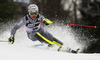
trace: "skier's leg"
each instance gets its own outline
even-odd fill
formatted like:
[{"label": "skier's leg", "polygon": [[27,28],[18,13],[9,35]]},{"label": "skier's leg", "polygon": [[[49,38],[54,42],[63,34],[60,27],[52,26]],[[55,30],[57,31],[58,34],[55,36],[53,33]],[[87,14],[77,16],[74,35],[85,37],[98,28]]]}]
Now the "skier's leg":
[{"label": "skier's leg", "polygon": [[49,33],[46,31],[41,27],[38,31],[34,31],[30,33],[27,33],[28,38],[32,40],[32,41],[36,41],[39,40],[42,44],[44,42],[49,43],[43,40],[44,39],[39,39],[39,37],[34,36],[38,34],[35,33],[40,32],[38,33],[42,35],[40,36],[42,36],[50,40],[50,41],[53,40],[53,36]]},{"label": "skier's leg", "polygon": [[48,43],[48,45],[49,47],[54,45],[55,44],[59,46],[58,51],[60,51],[62,47],[63,43],[55,38],[53,39],[55,40],[50,41],[52,40],[49,40],[43,36],[38,32],[37,32],[35,36],[40,42],[42,41]]},{"label": "skier's leg", "polygon": [[[53,46],[51,45],[55,44],[59,46],[58,51],[60,51],[62,47],[63,43],[59,40],[54,37],[49,33],[42,28],[37,32],[36,32],[35,36],[39,41],[43,43],[44,42],[48,43],[49,45],[47,46]],[[69,49],[65,50],[68,52],[77,53],[78,51],[77,49],[76,51]]]},{"label": "skier's leg", "polygon": [[35,36],[39,41],[43,43],[44,42],[48,44],[49,44],[53,45],[54,43],[43,36],[38,32],[37,32]]},{"label": "skier's leg", "polygon": [[64,43],[54,37],[53,38],[53,43],[57,44],[59,47],[57,51],[60,51],[62,47],[63,44]]},{"label": "skier's leg", "polygon": [[41,27],[39,31],[38,32],[43,36],[49,40],[52,41],[53,39],[53,35],[48,32]]},{"label": "skier's leg", "polygon": [[62,47],[63,44],[64,43],[54,37],[53,38],[53,42],[59,46]]},{"label": "skier's leg", "polygon": [[[53,43],[58,44],[56,45],[60,46],[58,49],[59,52],[62,48],[63,43],[59,40],[54,37],[53,39]],[[78,53],[80,49],[74,50],[70,49],[72,48],[68,48],[64,51],[74,53]]]},{"label": "skier's leg", "polygon": [[[51,33],[50,35],[50,33],[46,31],[41,27],[39,31],[37,32],[39,33],[35,35],[39,35],[40,34],[41,35],[55,44],[61,47],[62,47],[63,43],[54,37],[53,37]],[[41,36],[36,37],[39,38]],[[44,41],[42,39],[39,40]],[[45,40],[45,42],[46,42],[46,41]],[[49,45],[50,45],[50,44],[49,43]]]},{"label": "skier's leg", "polygon": [[39,41],[43,43],[43,42],[47,43],[49,43],[42,38],[42,37],[46,38],[48,40],[52,41],[53,40],[53,36],[49,33],[46,31],[41,27],[39,30],[38,32],[37,30],[37,34],[36,32],[35,36]]},{"label": "skier's leg", "polygon": [[37,40],[34,35],[37,33],[27,33],[28,38],[33,41],[37,41]]}]

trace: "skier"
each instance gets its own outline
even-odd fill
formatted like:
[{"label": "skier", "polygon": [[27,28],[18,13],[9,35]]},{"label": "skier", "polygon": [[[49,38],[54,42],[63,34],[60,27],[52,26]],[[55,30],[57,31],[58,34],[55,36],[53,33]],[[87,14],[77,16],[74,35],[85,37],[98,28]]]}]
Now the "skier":
[{"label": "skier", "polygon": [[58,45],[59,47],[58,51],[60,51],[61,47],[62,47],[63,43],[54,37],[53,36],[53,35],[46,31],[40,26],[41,24],[41,22],[48,26],[50,26],[51,22],[52,24],[53,22],[43,16],[44,15],[39,14],[38,6],[34,4],[30,4],[28,7],[28,13],[30,14],[28,14],[21,19],[13,28],[11,31],[11,35],[9,39],[8,38],[8,43],[11,44],[15,43],[14,42],[14,39],[17,28],[18,29],[22,26],[24,25],[25,28],[27,33],[28,38],[32,40],[32,41],[36,41],[39,40],[42,44],[44,42],[48,44],[48,46],[52,46],[54,44]]}]

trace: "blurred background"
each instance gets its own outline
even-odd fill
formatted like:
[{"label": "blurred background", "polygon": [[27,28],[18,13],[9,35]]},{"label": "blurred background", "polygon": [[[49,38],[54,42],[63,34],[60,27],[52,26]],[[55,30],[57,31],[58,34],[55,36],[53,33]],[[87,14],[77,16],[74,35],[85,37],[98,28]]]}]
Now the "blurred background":
[{"label": "blurred background", "polygon": [[[96,38],[96,41],[95,42],[91,42],[91,44],[87,49],[82,52],[87,53],[100,53],[100,27],[99,29],[100,23],[99,25],[100,21],[100,0],[0,0],[0,23],[6,24],[9,21],[19,21],[20,19],[21,18],[27,14],[28,13],[27,10],[28,5],[34,3],[32,4],[37,4],[39,8],[39,13],[44,15],[44,16],[52,21],[59,21],[57,22],[63,21],[63,23],[67,24],[65,23],[77,24],[84,25],[97,26],[97,28],[86,27],[76,26],[70,26],[77,34],[81,36],[81,38],[78,38],[85,41],[87,39],[83,38],[83,34],[84,35],[88,37],[90,41],[94,39],[95,40]],[[1,24],[1,26],[0,29],[2,26]]]}]

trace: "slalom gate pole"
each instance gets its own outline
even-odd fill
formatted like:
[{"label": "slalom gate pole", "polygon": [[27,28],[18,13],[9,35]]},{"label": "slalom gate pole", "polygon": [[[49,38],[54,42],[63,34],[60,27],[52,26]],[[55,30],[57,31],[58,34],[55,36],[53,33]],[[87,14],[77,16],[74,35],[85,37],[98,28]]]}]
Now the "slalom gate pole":
[{"label": "slalom gate pole", "polygon": [[0,40],[0,42],[9,42],[7,41],[6,41]]},{"label": "slalom gate pole", "polygon": [[86,27],[96,28],[96,26],[95,26],[83,25],[75,24],[71,24],[67,23],[67,25],[79,26]]},{"label": "slalom gate pole", "polygon": [[[75,24],[71,24],[67,23],[67,25],[79,26],[86,27],[97,28],[97,26],[93,26],[85,25]],[[65,23],[54,22],[53,23],[59,24],[63,24]]]}]

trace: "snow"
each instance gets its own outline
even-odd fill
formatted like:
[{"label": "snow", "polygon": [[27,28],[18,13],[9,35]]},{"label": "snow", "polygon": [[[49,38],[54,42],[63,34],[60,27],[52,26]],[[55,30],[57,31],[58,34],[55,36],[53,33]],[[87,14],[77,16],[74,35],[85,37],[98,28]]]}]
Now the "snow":
[{"label": "snow", "polygon": [[0,58],[1,56],[0,60],[99,60],[100,58],[100,54],[73,54],[65,52],[60,52],[47,50],[41,49],[30,47],[21,46],[17,45],[9,45],[6,43],[0,43],[1,47],[0,45]]},{"label": "snow", "polygon": [[[55,48],[51,48],[47,49],[46,44],[44,46],[34,47],[34,45],[39,44],[41,43],[37,41],[35,42],[32,41],[27,38],[27,35],[24,28],[23,27],[16,32],[15,43],[11,45],[10,45],[6,42],[0,42],[0,60],[100,60],[100,54],[88,54],[82,53],[75,54],[64,52],[60,52],[54,50],[57,48],[53,47]],[[85,46],[86,47],[87,46],[83,45],[82,44],[77,42],[77,38],[74,36],[73,32],[72,32],[70,27],[54,25],[52,26],[51,24],[51,27],[45,27],[43,26],[45,30],[49,31],[52,34],[57,38],[63,42],[64,42],[65,46],[64,44],[64,48],[67,47],[69,47],[73,49],[80,48],[81,50],[80,52],[82,52],[82,48],[83,50]],[[0,40],[7,40],[9,38],[10,34],[11,26],[10,29],[5,30],[5,31],[2,35],[1,33]],[[9,27],[9,24],[5,25],[7,26],[8,25]],[[63,33],[62,31],[63,28]],[[13,24],[12,26],[14,26]]]}]

